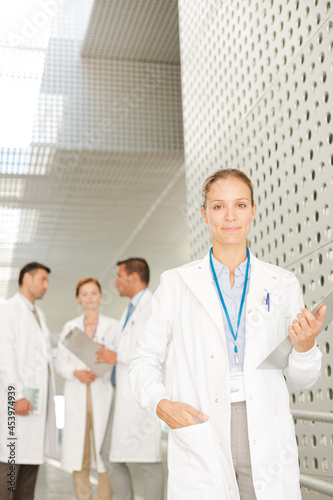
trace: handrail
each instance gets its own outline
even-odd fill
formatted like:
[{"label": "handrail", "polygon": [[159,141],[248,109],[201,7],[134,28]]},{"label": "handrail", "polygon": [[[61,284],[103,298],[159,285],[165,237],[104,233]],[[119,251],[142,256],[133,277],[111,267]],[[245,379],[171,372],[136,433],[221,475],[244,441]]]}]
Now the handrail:
[{"label": "handrail", "polygon": [[301,486],[309,489],[316,492],[324,494],[330,497],[333,497],[333,483],[329,483],[329,482],[318,479],[312,476],[309,476],[302,474],[300,476],[300,482]]},{"label": "handrail", "polygon": [[292,411],[292,415],[294,419],[301,420],[315,421],[318,422],[333,423],[333,413],[329,412],[307,411],[293,409]]}]

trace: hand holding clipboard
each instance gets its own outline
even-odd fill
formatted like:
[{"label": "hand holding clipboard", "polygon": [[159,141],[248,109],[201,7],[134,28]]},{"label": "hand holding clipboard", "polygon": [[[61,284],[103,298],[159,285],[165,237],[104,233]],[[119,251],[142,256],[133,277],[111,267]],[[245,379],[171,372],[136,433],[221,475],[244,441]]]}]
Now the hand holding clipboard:
[{"label": "hand holding clipboard", "polygon": [[[285,369],[288,365],[288,359],[293,347],[293,344],[289,335],[261,362],[257,369]],[[321,330],[330,324],[331,321],[333,321],[333,288],[314,308],[311,312],[313,315],[317,317],[319,310],[322,306],[327,306],[326,311]]]},{"label": "hand holding clipboard", "polygon": [[95,375],[99,377],[103,377],[106,373],[112,369],[112,365],[105,363],[99,363],[97,360],[97,351],[101,349],[101,345],[96,342],[82,331],[79,328],[75,327],[68,333],[63,341],[63,345],[66,347],[82,361],[86,364]]}]

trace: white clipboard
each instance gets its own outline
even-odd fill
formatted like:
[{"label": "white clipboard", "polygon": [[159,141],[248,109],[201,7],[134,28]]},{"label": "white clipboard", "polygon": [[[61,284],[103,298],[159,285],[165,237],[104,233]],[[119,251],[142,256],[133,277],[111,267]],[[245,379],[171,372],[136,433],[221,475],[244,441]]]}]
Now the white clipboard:
[{"label": "white clipboard", "polygon": [[96,353],[101,347],[100,345],[78,328],[76,327],[68,333],[63,341],[63,345],[67,348],[82,361],[88,366],[93,373],[99,377],[103,377],[106,373],[112,369],[113,365],[108,363],[104,363],[96,364],[97,358]]},{"label": "white clipboard", "polygon": [[32,414],[41,414],[42,400],[41,393],[42,395],[42,388],[37,386],[24,386],[23,389],[23,397],[28,400],[31,404],[33,408]]},{"label": "white clipboard", "polygon": [[[288,359],[293,347],[289,334],[258,366],[257,369],[285,369],[288,365]],[[326,305],[327,307],[323,325],[322,328],[323,329],[327,327],[333,319],[333,289],[325,295],[323,299],[318,302],[318,303],[311,312],[316,316],[317,316],[319,310],[322,305]]]}]

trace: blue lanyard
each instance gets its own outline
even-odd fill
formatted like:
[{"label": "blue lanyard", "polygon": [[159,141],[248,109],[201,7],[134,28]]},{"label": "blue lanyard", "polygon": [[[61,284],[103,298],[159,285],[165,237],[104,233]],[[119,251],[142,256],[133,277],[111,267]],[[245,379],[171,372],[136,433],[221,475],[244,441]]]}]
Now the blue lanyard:
[{"label": "blue lanyard", "polygon": [[250,254],[248,249],[246,246],[247,258],[247,264],[244,284],[240,307],[238,316],[237,329],[235,334],[233,329],[228,311],[220,288],[216,273],[213,262],[212,257],[213,248],[210,249],[210,264],[215,283],[219,296],[222,305],[230,328],[230,330],[234,339],[234,346],[235,360],[238,365],[238,358],[237,339],[238,331],[245,299],[246,290],[248,278],[249,269],[250,261]]},{"label": "blue lanyard", "polygon": [[123,331],[130,318],[134,312],[136,308],[142,297],[146,291],[148,287],[146,287],[143,291],[136,305],[135,305],[130,313],[131,314],[128,314],[125,320],[124,324],[122,328]]}]

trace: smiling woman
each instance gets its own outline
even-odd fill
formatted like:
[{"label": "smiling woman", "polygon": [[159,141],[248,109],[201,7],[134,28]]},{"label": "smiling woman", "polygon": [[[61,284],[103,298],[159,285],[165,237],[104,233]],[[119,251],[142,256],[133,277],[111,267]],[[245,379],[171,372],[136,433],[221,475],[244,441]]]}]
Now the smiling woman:
[{"label": "smiling woman", "polygon": [[[295,276],[288,271],[257,259],[247,248],[247,237],[256,213],[251,180],[242,172],[231,168],[214,172],[204,183],[201,212],[204,222],[209,226],[213,246],[203,259],[164,273],[161,278],[161,283],[152,300],[152,313],[144,334],[140,339],[129,369],[132,391],[139,403],[149,411],[154,412],[170,427],[169,444],[169,500],[186,500],[191,490],[191,500],[219,500],[226,497],[235,500],[272,500],[278,498],[289,500],[301,500],[297,449],[284,376],[297,388],[307,388],[314,384],[320,373],[322,356],[315,343],[315,338],[322,326],[325,310],[321,309],[317,319],[304,309],[300,287]],[[294,346],[286,370],[257,371],[257,367],[269,352],[289,333]],[[168,347],[172,341],[174,354],[172,394],[168,400],[160,371],[166,358]]]},{"label": "smiling woman", "polygon": [[[247,244],[247,235],[250,230],[251,224],[254,219],[257,207],[254,203],[253,190],[251,181],[243,172],[233,169],[224,169],[216,172],[207,178],[203,186],[202,195],[203,200],[201,210],[202,216],[204,221],[209,227],[215,249],[214,255],[219,261],[220,252],[224,243],[229,243],[229,246],[223,246],[224,259],[228,258],[230,265],[230,278],[231,284],[233,287],[233,270],[237,265],[240,255],[235,254],[235,246],[245,242],[245,247]],[[244,248],[240,247],[242,250],[244,256]]]}]

